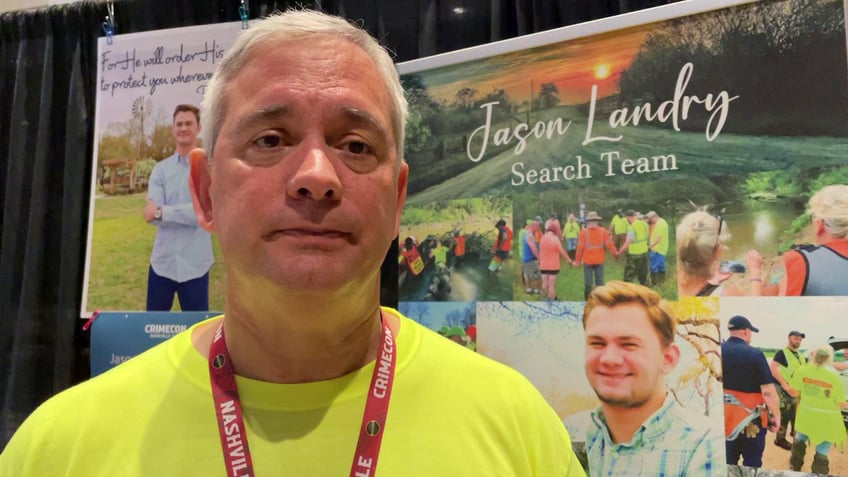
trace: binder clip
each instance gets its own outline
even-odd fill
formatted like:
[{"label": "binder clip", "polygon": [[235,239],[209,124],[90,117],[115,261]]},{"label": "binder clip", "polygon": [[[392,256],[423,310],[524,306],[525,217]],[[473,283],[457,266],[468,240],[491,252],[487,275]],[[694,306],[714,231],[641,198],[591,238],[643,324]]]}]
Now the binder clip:
[{"label": "binder clip", "polygon": [[249,6],[247,0],[241,0],[239,8],[239,15],[242,22],[242,30],[248,29],[249,10]]},{"label": "binder clip", "polygon": [[115,29],[115,22],[114,3],[110,0],[106,6],[107,10],[107,14],[105,20],[102,24],[102,28],[107,38],[107,44],[112,46],[113,42],[113,37]]}]

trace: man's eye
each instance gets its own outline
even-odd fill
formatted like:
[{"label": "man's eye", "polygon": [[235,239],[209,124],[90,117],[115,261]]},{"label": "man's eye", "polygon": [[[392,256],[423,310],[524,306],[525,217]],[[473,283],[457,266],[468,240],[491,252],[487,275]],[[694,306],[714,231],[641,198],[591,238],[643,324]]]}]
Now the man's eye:
[{"label": "man's eye", "polygon": [[273,148],[278,147],[282,145],[282,138],[277,135],[265,135],[255,140],[253,143],[262,148]]},{"label": "man's eye", "polygon": [[374,153],[372,149],[367,143],[360,141],[351,141],[342,145],[341,149],[352,154],[367,154]]}]

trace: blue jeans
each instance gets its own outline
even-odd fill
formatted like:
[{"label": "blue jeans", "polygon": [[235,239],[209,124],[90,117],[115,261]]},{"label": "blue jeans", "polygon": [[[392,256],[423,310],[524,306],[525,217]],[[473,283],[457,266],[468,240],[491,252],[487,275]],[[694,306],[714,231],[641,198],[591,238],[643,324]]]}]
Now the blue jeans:
[{"label": "blue jeans", "polygon": [[566,250],[569,251],[573,251],[577,250],[578,238],[567,238],[566,241]]},{"label": "blue jeans", "polygon": [[742,465],[750,467],[762,467],[762,458],[765,446],[766,428],[761,428],[759,433],[754,438],[747,438],[744,434],[740,434],[735,440],[729,441],[725,441],[726,445],[726,461],[728,465],[739,465],[739,456],[743,457]]},{"label": "blue jeans", "polygon": [[[816,445],[815,449],[816,453],[824,455],[828,455],[831,446],[831,442],[824,441]],[[796,431],[796,435],[795,440],[799,442],[805,442],[809,441],[809,437],[804,434],[800,432]]]},{"label": "blue jeans", "polygon": [[600,286],[604,285],[604,265],[602,264],[592,265],[584,264],[584,299],[587,299],[594,286]]},{"label": "blue jeans", "polygon": [[649,251],[649,267],[651,273],[659,273],[667,271],[666,260],[665,256],[659,253],[654,251]]}]

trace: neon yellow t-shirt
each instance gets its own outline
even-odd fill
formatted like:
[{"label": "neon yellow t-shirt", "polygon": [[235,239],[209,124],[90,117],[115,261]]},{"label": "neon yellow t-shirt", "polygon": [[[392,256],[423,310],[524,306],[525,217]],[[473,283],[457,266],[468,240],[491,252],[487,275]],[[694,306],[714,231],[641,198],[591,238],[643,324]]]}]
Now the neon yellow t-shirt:
[{"label": "neon yellow t-shirt", "polygon": [[623,217],[614,214],[610,224],[610,228],[613,233],[617,235],[622,235],[626,233],[629,225],[628,221]]},{"label": "neon yellow t-shirt", "polygon": [[[26,420],[0,456],[0,476],[157,476],[226,476],[210,387],[207,361],[192,347],[190,335],[195,327],[97,377],[65,391],[44,403]],[[376,476],[583,476],[583,471],[573,453],[566,430],[558,417],[534,387],[520,373],[460,346],[403,317],[397,338],[398,366]],[[349,473],[374,364],[334,380],[303,384],[279,385],[237,377],[237,383],[245,413],[247,436],[257,476],[343,476]]]},{"label": "neon yellow t-shirt", "polygon": [[840,377],[836,372],[826,367],[809,364],[805,364],[797,369],[790,380],[790,385],[800,391],[800,400],[797,410],[795,423],[796,429],[809,437],[813,446],[825,441],[842,446],[846,439],[846,432],[843,422],[839,404],[846,400],[845,390]]},{"label": "neon yellow t-shirt", "polygon": [[667,222],[665,219],[659,218],[651,231],[649,243],[653,244],[659,236],[660,240],[653,248],[653,251],[657,252],[662,255],[666,255],[669,247],[669,227]]}]

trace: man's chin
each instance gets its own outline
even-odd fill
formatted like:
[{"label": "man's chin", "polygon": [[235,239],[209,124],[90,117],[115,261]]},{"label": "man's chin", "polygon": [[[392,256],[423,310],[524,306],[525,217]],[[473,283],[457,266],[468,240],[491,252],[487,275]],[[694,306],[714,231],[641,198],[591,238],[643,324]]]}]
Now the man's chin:
[{"label": "man's chin", "polygon": [[596,395],[601,402],[610,406],[629,409],[639,407],[645,404],[646,400],[638,400],[631,396],[619,396],[608,394],[601,394],[596,391]]},{"label": "man's chin", "polygon": [[276,286],[289,292],[307,295],[314,294],[329,296],[336,292],[350,291],[354,287],[363,285],[363,279],[354,276],[351,267],[344,267],[337,263],[330,262],[323,265],[316,264],[309,266],[304,264],[265,268],[265,278]]}]

